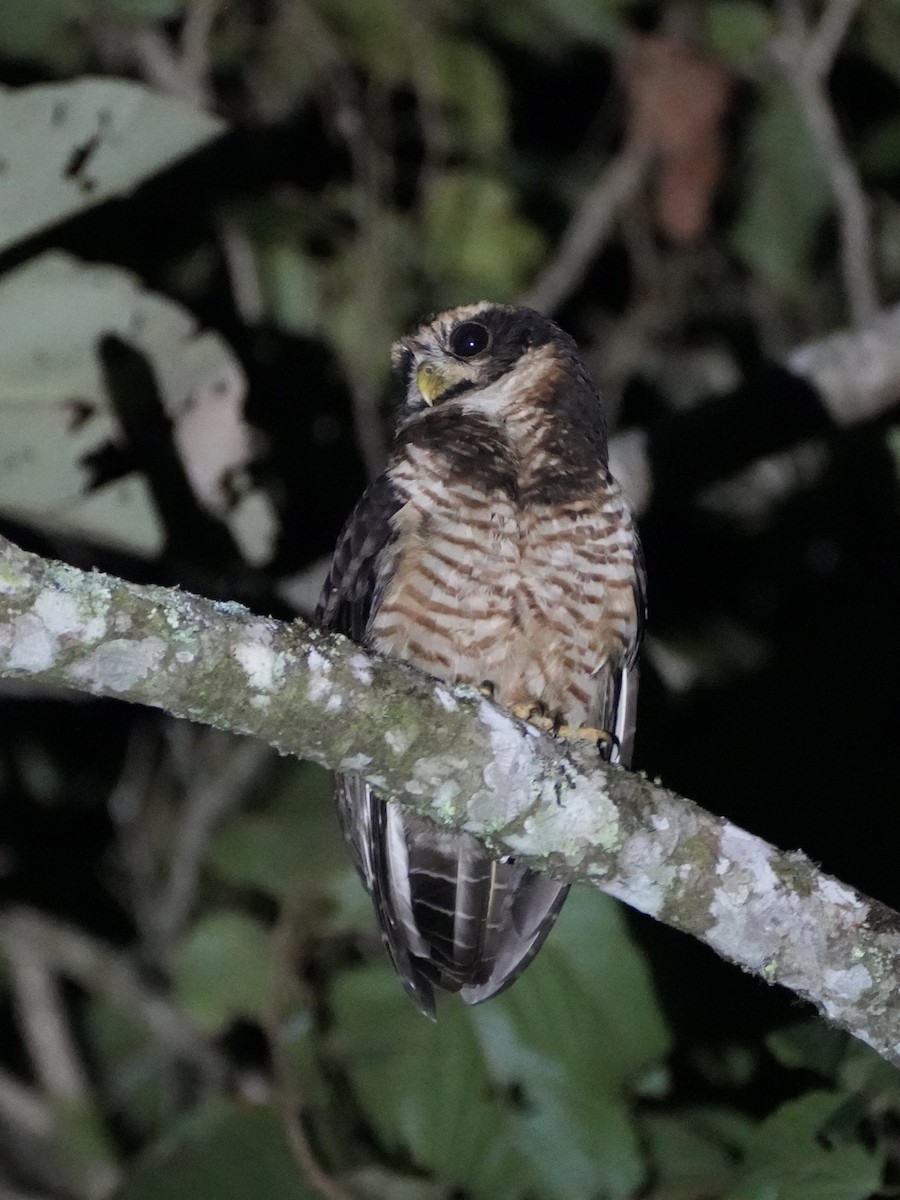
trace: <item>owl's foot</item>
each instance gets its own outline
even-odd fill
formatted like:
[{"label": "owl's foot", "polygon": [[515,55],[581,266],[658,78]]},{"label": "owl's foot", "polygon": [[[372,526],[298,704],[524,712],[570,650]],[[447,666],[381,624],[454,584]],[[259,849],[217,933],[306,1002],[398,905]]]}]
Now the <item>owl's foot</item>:
[{"label": "owl's foot", "polygon": [[515,705],[510,709],[515,716],[535,726],[545,732],[556,734],[560,726],[560,718],[551,716],[546,705],[540,702],[528,702]]},{"label": "owl's foot", "polygon": [[557,735],[568,740],[585,740],[595,744],[600,753],[606,761],[610,761],[614,751],[618,750],[620,746],[619,739],[612,733],[606,730],[588,726],[580,727],[561,725],[556,731]]},{"label": "owl's foot", "polygon": [[539,703],[524,703],[513,706],[512,711],[514,715],[543,731],[567,740],[587,741],[595,744],[606,761],[610,760],[613,754],[619,747],[619,740],[614,734],[606,730],[589,726],[573,726],[564,724],[559,713],[551,715],[545,704]]}]

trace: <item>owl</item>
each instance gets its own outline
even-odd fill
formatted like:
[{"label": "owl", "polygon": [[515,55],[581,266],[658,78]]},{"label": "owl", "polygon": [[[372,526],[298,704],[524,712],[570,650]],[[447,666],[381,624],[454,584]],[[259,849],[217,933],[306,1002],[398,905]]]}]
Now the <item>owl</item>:
[{"label": "owl", "polygon": [[[322,626],[345,634],[367,648],[405,661],[448,683],[481,685],[500,706],[563,735],[594,738],[607,760],[629,765],[637,694],[637,657],[645,611],[645,575],[640,545],[627,501],[609,471],[604,406],[570,335],[537,311],[483,302],[453,309],[427,321],[393,347],[392,358],[402,394],[386,470],[364,493],[341,533],[316,613]],[[434,988],[458,993],[470,1005],[486,1000],[510,985],[537,954],[564,902],[568,887],[507,857],[493,857],[470,834],[445,831],[389,802],[355,775],[340,776],[336,787],[340,818],[360,875],[373,900],[387,950],[408,992],[423,1014],[435,1015]]]}]

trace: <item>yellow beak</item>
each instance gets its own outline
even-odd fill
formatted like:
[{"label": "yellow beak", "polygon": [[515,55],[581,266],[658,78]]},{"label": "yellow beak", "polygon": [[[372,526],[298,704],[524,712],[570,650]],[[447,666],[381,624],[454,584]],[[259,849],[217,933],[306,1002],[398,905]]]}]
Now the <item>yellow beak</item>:
[{"label": "yellow beak", "polygon": [[436,400],[450,388],[451,382],[432,363],[424,362],[418,366],[416,374],[416,384],[422,396],[429,406],[433,406]]}]

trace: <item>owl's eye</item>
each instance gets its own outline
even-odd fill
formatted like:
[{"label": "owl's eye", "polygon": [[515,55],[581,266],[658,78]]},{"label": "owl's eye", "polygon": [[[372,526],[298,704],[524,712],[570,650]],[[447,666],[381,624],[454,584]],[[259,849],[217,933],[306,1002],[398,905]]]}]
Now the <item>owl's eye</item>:
[{"label": "owl's eye", "polygon": [[459,358],[472,358],[487,349],[490,345],[491,337],[489,330],[483,325],[477,322],[464,322],[455,329],[451,335],[449,344],[452,354]]}]

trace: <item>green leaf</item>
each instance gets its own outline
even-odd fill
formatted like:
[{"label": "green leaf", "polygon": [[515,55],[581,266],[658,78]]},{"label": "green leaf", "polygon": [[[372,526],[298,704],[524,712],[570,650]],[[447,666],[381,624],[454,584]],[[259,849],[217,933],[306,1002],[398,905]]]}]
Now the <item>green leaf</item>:
[{"label": "green leaf", "polygon": [[437,1024],[425,1020],[405,997],[393,970],[384,964],[341,974],[334,988],[335,1043],[367,1117],[389,1154],[409,1154],[416,1165],[485,1200],[521,1200],[535,1191],[529,1168],[508,1136],[504,1107],[497,1102],[471,1023],[459,1003],[442,1006]]},{"label": "green leaf", "polygon": [[713,1047],[703,1046],[698,1047],[691,1056],[696,1067],[706,1080],[716,1087],[738,1089],[747,1086],[759,1068],[760,1060],[760,1051],[757,1046],[732,1043]]},{"label": "green leaf", "polygon": [[157,94],[140,85],[122,80],[86,78],[67,83],[39,85],[17,89],[0,87],[0,250],[101,202],[126,193],[153,174],[218,136],[225,127],[219,119],[178,101]]},{"label": "green leaf", "polygon": [[589,889],[573,889],[551,938],[515,988],[472,1012],[484,1054],[497,1082],[523,1099],[510,1116],[521,1154],[530,1160],[546,1195],[559,1197],[630,1196],[645,1176],[644,1158],[627,1101],[627,1091],[636,1089],[643,1074],[656,1065],[668,1049],[668,1037],[643,959],[630,941],[622,912],[617,903]]},{"label": "green leaf", "polygon": [[347,376],[356,386],[377,391],[385,384],[390,372],[389,346],[402,330],[412,301],[411,277],[414,253],[418,252],[417,239],[408,220],[382,208],[367,225],[365,234],[342,246],[328,266],[326,310],[323,326]]},{"label": "green leaf", "polygon": [[716,1130],[705,1125],[702,1109],[670,1115],[649,1114],[641,1122],[641,1128],[652,1163],[656,1190],[662,1195],[685,1196],[720,1196],[735,1175],[735,1148],[717,1136]]},{"label": "green leaf", "polygon": [[813,1071],[831,1082],[834,1078],[847,1050],[849,1038],[847,1034],[829,1025],[823,1020],[811,1019],[774,1031],[767,1036],[765,1044],[780,1064],[788,1068]]},{"label": "green leaf", "polygon": [[532,0],[535,7],[559,30],[576,39],[605,46],[616,45],[625,32],[624,11],[628,6],[630,0]]},{"label": "green leaf", "polygon": [[116,1194],[115,1200],[251,1200],[315,1200],[317,1194],[306,1185],[288,1150],[277,1113],[270,1106],[249,1106],[217,1098],[198,1107],[174,1126],[165,1138],[139,1160],[126,1183]]},{"label": "green leaf", "polygon": [[434,48],[434,70],[432,83],[436,97],[445,109],[445,118],[450,125],[457,145],[467,158],[489,160],[505,145],[508,125],[508,105],[505,86],[501,72],[484,48],[474,43],[442,37]]},{"label": "green leaf", "polygon": [[260,275],[268,312],[276,325],[287,333],[311,336],[317,331],[321,318],[321,284],[318,270],[313,260],[296,247],[282,241],[262,245],[259,254]]},{"label": "green leaf", "polygon": [[381,965],[340,977],[335,988],[336,1039],[362,1105],[390,1154],[410,1153],[415,1163],[477,1196],[518,1197],[524,1194],[573,1200],[601,1195],[611,1198],[631,1196],[646,1172],[628,1096],[667,1050],[668,1038],[643,961],[629,940],[621,912],[614,902],[586,889],[574,891],[547,946],[512,989],[484,1005],[470,1010],[450,996],[441,1004],[436,1026],[428,1023],[405,1001],[394,973]]},{"label": "green leaf", "polygon": [[292,763],[282,768],[264,804],[256,810],[236,812],[224,823],[213,841],[209,862],[212,869],[228,884],[258,889],[278,897],[292,884],[292,894],[309,897],[330,897],[336,876],[349,868],[349,859],[339,829],[333,798],[333,776],[313,763]]},{"label": "green leaf", "polygon": [[93,998],[86,1009],[85,1033],[91,1056],[102,1081],[104,1096],[110,1100],[119,1119],[123,1120],[130,1136],[145,1138],[156,1133],[168,1115],[172,1097],[172,1061],[148,1035],[145,1027],[129,1012]]},{"label": "green leaf", "polygon": [[536,228],[516,213],[512,192],[500,179],[473,171],[446,171],[434,181],[426,198],[422,216],[423,238],[423,265],[430,279],[436,302],[443,305],[489,299],[501,302],[511,300],[522,290],[539,263],[544,251],[543,237]]},{"label": "green leaf", "polygon": [[0,50],[10,56],[35,57],[47,57],[56,62],[60,49],[58,43],[61,39],[67,42],[65,49],[70,51],[75,40],[74,36],[66,38],[66,26],[76,19],[84,16],[88,9],[88,0],[5,0],[3,8],[3,20],[0,24]]},{"label": "green leaf", "polygon": [[413,74],[414,35],[417,31],[417,24],[410,20],[409,9],[399,0],[366,0],[365,5],[356,0],[313,0],[314,6],[340,36],[343,49],[361,66],[384,84],[390,86],[411,81]]},{"label": "green leaf", "polygon": [[767,41],[774,35],[777,27],[774,15],[760,4],[750,0],[717,0],[706,6],[704,17],[706,46],[712,54],[738,66],[747,66],[757,57]]},{"label": "green leaf", "polygon": [[814,242],[820,223],[830,204],[830,195],[818,152],[812,142],[795,98],[786,85],[773,85],[769,90],[767,102],[757,117],[750,139],[751,153],[748,196],[738,215],[731,237],[734,247],[752,269],[760,273],[773,288],[788,296],[799,296],[811,274]]},{"label": "green leaf", "polygon": [[735,1185],[726,1193],[725,1200],[842,1200],[865,1200],[880,1187],[882,1169],[881,1157],[859,1144],[847,1143],[830,1146],[823,1144],[822,1133],[848,1101],[847,1093],[815,1091],[783,1105],[771,1116],[761,1123],[749,1145]]},{"label": "green leaf", "polygon": [[203,1029],[212,1033],[217,1032],[238,1017],[265,1018],[272,995],[272,958],[268,932],[262,924],[239,912],[221,911],[201,918],[187,934],[178,949],[174,974],[176,992],[183,1010]]},{"label": "green leaf", "polygon": [[870,1047],[853,1038],[847,1038],[845,1054],[838,1073],[838,1082],[845,1089],[861,1095],[882,1108],[888,1103],[896,1110],[900,1105],[900,1070],[888,1062]]}]

